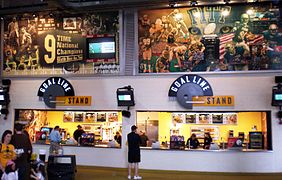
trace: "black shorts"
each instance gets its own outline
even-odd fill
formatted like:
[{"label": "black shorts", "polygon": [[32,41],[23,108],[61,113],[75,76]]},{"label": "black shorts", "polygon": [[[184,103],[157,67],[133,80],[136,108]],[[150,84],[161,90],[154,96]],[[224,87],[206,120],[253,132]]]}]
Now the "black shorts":
[{"label": "black shorts", "polygon": [[137,152],[133,152],[129,151],[128,154],[128,162],[131,163],[139,163],[140,161],[140,151],[139,153]]}]

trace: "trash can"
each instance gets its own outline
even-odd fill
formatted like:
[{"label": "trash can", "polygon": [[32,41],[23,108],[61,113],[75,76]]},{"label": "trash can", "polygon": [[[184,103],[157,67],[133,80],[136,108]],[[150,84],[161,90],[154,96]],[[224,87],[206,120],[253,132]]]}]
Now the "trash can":
[{"label": "trash can", "polygon": [[54,179],[59,180],[73,180],[75,179],[76,167],[76,162],[75,155],[50,155],[48,158],[47,172],[48,178],[50,180]]},{"label": "trash can", "polygon": [[44,149],[40,149],[39,152],[39,159],[44,162],[46,161],[46,150]]}]

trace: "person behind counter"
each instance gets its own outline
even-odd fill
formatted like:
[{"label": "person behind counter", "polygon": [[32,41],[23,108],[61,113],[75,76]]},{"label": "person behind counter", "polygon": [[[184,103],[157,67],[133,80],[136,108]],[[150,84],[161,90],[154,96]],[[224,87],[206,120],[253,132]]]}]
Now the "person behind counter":
[{"label": "person behind counter", "polygon": [[209,149],[210,147],[210,145],[212,141],[212,139],[209,132],[205,132],[204,139],[204,144],[203,149]]},{"label": "person behind counter", "polygon": [[186,145],[188,148],[194,149],[198,148],[199,144],[199,142],[197,138],[196,139],[196,134],[193,133],[190,137],[191,138],[188,138]]},{"label": "person behind counter", "polygon": [[149,140],[148,136],[145,134],[145,131],[140,131],[140,137],[141,141],[140,146],[145,147],[147,147],[147,143]]},{"label": "person behind counter", "polygon": [[85,131],[83,130],[81,125],[78,125],[76,130],[74,131],[73,136],[75,140],[79,143],[78,140],[81,136],[81,135],[85,133]]},{"label": "person behind counter", "polygon": [[49,136],[50,144],[49,153],[50,155],[55,153],[58,152],[59,149],[61,148],[59,144],[61,140],[60,131],[59,133],[60,128],[59,126],[55,126],[55,127],[51,132]]},{"label": "person behind counter", "polygon": [[122,138],[119,132],[116,132],[116,136],[115,134],[114,139],[120,146],[121,144]]}]

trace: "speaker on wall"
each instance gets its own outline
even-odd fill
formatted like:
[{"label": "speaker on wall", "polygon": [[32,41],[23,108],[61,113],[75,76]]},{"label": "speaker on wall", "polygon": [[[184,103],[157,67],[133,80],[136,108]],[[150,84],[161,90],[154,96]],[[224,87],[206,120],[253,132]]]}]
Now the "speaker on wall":
[{"label": "speaker on wall", "polygon": [[282,83],[282,76],[275,76],[275,83]]},{"label": "speaker on wall", "polygon": [[130,118],[131,114],[130,111],[124,111],[126,110],[122,111],[122,116],[127,117],[125,118]]}]

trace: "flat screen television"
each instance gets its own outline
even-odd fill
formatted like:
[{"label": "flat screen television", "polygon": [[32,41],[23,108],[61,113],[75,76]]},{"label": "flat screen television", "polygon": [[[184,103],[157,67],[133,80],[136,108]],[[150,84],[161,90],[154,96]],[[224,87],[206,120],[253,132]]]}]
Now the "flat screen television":
[{"label": "flat screen television", "polygon": [[97,37],[87,38],[86,43],[88,44],[86,45],[87,51],[86,56],[87,62],[115,62],[116,58],[116,41],[114,36],[108,36],[106,37]]},{"label": "flat screen television", "polygon": [[134,98],[134,94],[132,89],[118,89],[117,92],[117,98],[118,106],[133,106],[135,105]]},{"label": "flat screen television", "polygon": [[282,89],[273,89],[272,96],[272,106],[282,106]]},{"label": "flat screen television", "polygon": [[9,94],[6,92],[0,92],[0,105],[5,105],[9,103]]}]

